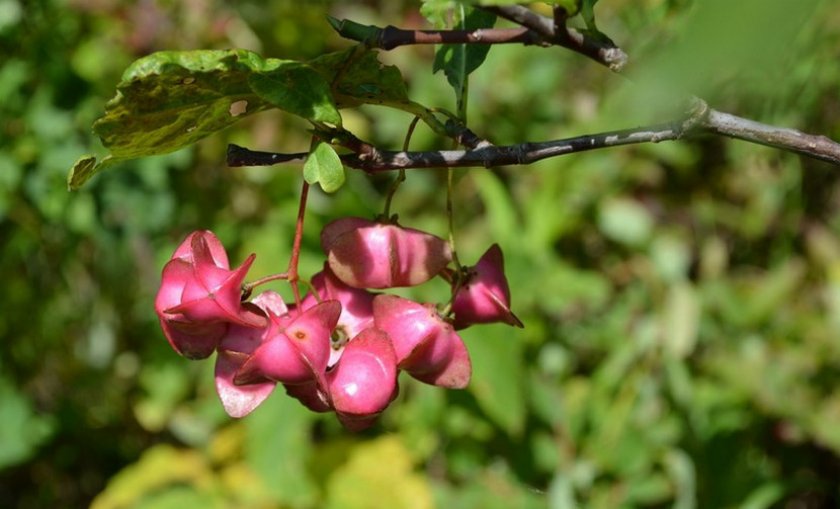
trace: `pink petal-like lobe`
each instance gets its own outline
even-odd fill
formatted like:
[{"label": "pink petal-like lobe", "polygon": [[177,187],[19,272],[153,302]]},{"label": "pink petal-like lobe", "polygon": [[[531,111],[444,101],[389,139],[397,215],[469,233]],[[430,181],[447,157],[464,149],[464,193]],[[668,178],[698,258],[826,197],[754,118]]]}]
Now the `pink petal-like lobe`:
[{"label": "pink petal-like lobe", "polygon": [[302,302],[302,308],[307,309],[315,305],[319,301],[334,299],[339,301],[341,305],[341,311],[336,326],[331,335],[331,350],[328,366],[333,366],[340,359],[344,346],[352,338],[356,336],[363,330],[373,325],[373,317],[372,304],[375,294],[363,289],[355,288],[345,284],[334,275],[326,263],[323,270],[312,277],[311,283],[314,293],[310,293]]},{"label": "pink petal-like lobe", "polygon": [[[249,357],[262,341],[263,330],[246,327],[231,325],[227,335],[221,340],[218,350],[215,367],[215,384],[218,395],[227,414],[235,418],[240,418],[250,413],[262,403],[274,390],[275,382],[263,378],[249,385],[237,385],[234,380],[236,374]],[[243,312],[261,314],[261,310],[255,306],[249,304]]]}]

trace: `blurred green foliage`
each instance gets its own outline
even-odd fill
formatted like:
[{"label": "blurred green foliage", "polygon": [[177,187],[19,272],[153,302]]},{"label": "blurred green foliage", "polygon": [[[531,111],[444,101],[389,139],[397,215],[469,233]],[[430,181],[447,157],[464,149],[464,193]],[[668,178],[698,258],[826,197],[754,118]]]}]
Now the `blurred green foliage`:
[{"label": "blurred green foliage", "polygon": [[[227,141],[265,150],[300,151],[310,146],[304,123],[288,115],[261,113],[189,150],[134,161],[93,179],[81,193],[66,193],[65,172],[78,155],[99,146],[90,131],[125,66],[153,50],[240,47],[278,58],[306,59],[348,47],[330,29],[324,14],[382,25],[423,26],[416,2],[228,2],[0,0],[0,271],[0,499],[10,507],[181,508],[193,507],[336,508],[385,507],[425,508],[836,507],[840,501],[840,184],[836,168],[775,150],[719,139],[630,147],[561,157],[527,167],[466,170],[455,186],[460,258],[470,264],[494,241],[504,248],[514,307],[526,329],[489,326],[464,331],[476,372],[468,391],[448,392],[404,379],[400,396],[371,432],[350,435],[330,416],[314,415],[279,391],[251,416],[235,422],[225,416],[213,390],[211,363],[190,363],[171,352],[157,326],[151,305],[163,264],[179,241],[193,229],[212,228],[229,248],[233,264],[256,251],[253,278],[283,269],[289,254],[302,167],[230,169],[223,165]],[[633,84],[561,48],[495,46],[470,79],[469,120],[474,130],[498,143],[541,140],[640,124],[670,114],[670,90],[707,93],[713,106],[742,116],[840,138],[840,8],[829,0],[797,3],[705,0],[602,0],[595,9],[599,28],[630,53]],[[320,226],[341,215],[370,215],[378,211],[391,178],[348,173],[346,186],[333,196],[314,192],[308,214],[301,270],[310,275],[323,264],[317,241]],[[404,224],[445,233],[442,171],[411,171],[393,206]],[[381,55],[407,77],[412,98],[428,106],[455,108],[445,75],[432,73],[432,48],[403,48]],[[367,106],[343,116],[347,128],[384,146],[399,147],[411,115]],[[448,290],[435,281],[410,292],[416,298],[440,300]],[[439,148],[442,139],[420,126],[411,147]]]}]

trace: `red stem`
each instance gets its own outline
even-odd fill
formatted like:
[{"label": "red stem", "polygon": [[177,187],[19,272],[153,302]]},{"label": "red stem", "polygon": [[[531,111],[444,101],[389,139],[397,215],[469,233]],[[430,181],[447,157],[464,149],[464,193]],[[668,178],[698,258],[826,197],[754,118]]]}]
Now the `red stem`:
[{"label": "red stem", "polygon": [[243,298],[247,298],[256,287],[269,282],[277,280],[288,280],[288,273],[284,272],[285,273],[279,273],[266,276],[245,284],[242,286],[243,294],[246,296]]},{"label": "red stem", "polygon": [[299,279],[298,269],[305,212],[309,187],[308,183],[304,180],[301,192],[292,251],[286,275],[293,293],[297,309],[300,309],[301,303],[300,291],[298,283]]}]

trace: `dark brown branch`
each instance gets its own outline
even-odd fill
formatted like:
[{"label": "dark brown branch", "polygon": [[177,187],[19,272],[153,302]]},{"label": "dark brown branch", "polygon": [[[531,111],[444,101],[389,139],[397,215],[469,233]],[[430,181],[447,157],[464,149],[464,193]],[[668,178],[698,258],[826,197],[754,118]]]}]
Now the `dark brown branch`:
[{"label": "dark brown branch", "polygon": [[269,166],[282,163],[305,159],[308,154],[307,152],[290,154],[285,154],[270,152],[255,151],[233,144],[229,144],[227,150],[227,165],[231,167],[254,166]]},{"label": "dark brown branch", "polygon": [[408,30],[389,25],[383,28],[369,25],[362,25],[350,20],[340,20],[331,17],[329,21],[338,34],[345,38],[362,42],[372,47],[388,50],[407,45],[450,44],[506,44],[510,43],[537,44],[541,42],[541,38],[531,30],[525,27],[511,28],[463,30]]},{"label": "dark brown branch", "polygon": [[372,47],[388,50],[405,45],[428,44],[496,44],[519,43],[529,45],[533,44],[562,46],[587,56],[615,71],[621,71],[627,60],[627,55],[610,41],[595,38],[571,28],[557,24],[551,19],[537,14],[524,7],[516,6],[505,7],[482,7],[523,26],[515,28],[502,28],[467,30],[411,30],[401,29],[390,25],[383,28],[370,25],[364,25],[348,20],[328,19],[332,26],[342,37],[364,43]]},{"label": "dark brown branch", "polygon": [[545,42],[562,46],[586,56],[608,67],[615,72],[621,71],[627,63],[628,57],[626,53],[605,37],[597,38],[565,25],[565,19],[557,16],[553,19],[539,14],[523,6],[517,5],[509,5],[507,6],[482,6],[481,8],[514,22],[533,31]]},{"label": "dark brown branch", "polygon": [[[671,123],[613,131],[543,142],[530,142],[506,146],[497,146],[484,142],[476,147],[464,150],[430,151],[393,151],[381,150],[370,144],[353,137],[344,146],[352,149],[354,153],[342,155],[342,161],[347,166],[371,173],[403,169],[473,167],[482,167],[529,164],[544,159],[572,153],[638,143],[669,141],[705,134],[714,134],[735,138],[794,152],[840,166],[840,144],[825,137],[806,134],[795,130],[770,126],[710,109],[701,101],[697,101],[695,108],[687,117]],[[228,166],[260,166],[305,159],[306,154],[279,154],[252,151],[230,144],[228,154]]]},{"label": "dark brown branch", "polygon": [[[393,151],[381,150],[367,144],[356,153],[342,155],[342,161],[346,166],[371,173],[401,169],[473,167],[480,166],[488,167],[493,166],[529,164],[543,159],[571,153],[629,144],[672,140],[681,137],[680,123],[601,133],[545,142],[530,142],[507,146],[490,145],[475,149],[435,151]],[[276,154],[252,151],[235,145],[228,145],[228,166],[259,166],[276,164],[272,159],[280,162],[305,159],[306,154]]]},{"label": "dark brown branch", "polygon": [[524,27],[514,28],[489,28],[470,30],[405,30],[390,25],[382,29],[379,48],[389,50],[402,45],[423,44],[505,44],[509,43],[536,44],[540,42],[540,38],[535,36],[532,31]]}]

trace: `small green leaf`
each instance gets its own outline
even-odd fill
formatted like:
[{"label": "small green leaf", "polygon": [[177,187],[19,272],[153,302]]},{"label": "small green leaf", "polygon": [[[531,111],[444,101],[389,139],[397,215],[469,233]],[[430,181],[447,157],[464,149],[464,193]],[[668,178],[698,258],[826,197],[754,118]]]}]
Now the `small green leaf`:
[{"label": "small green leaf", "polygon": [[304,165],[303,173],[305,181],[311,184],[319,183],[321,187],[325,192],[330,193],[334,192],[340,188],[344,183],[345,177],[344,169],[340,158],[331,145],[319,140],[311,151]]},{"label": "small green leaf", "polygon": [[[463,92],[468,75],[477,69],[484,61],[492,45],[478,44],[446,44],[440,46],[436,52],[433,68],[433,73],[443,69],[448,81],[455,91],[456,95],[460,97]],[[459,28],[470,30],[482,28],[492,28],[496,20],[496,15],[480,9],[470,9]]]},{"label": "small green leaf", "polygon": [[594,16],[594,7],[598,0],[582,0],[580,7],[580,12],[583,19],[588,29],[594,32],[598,33]]},{"label": "small green leaf", "polygon": [[252,74],[248,79],[248,83],[252,90],[263,100],[283,110],[313,121],[329,123],[335,126],[341,126],[341,117],[331,97],[329,84],[317,71],[305,64],[292,61],[286,61],[279,64],[273,70]]}]

